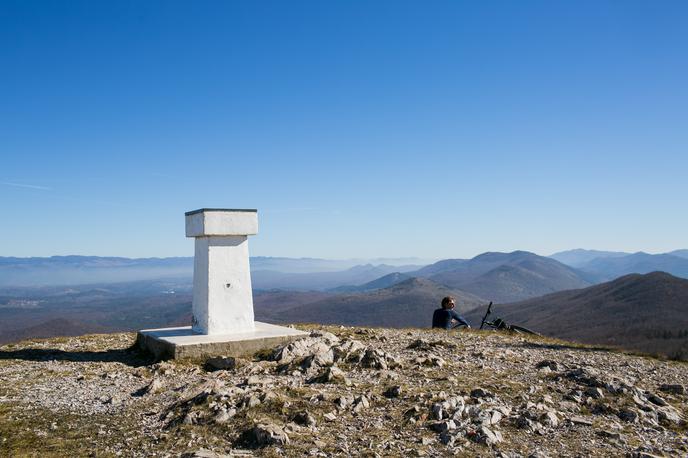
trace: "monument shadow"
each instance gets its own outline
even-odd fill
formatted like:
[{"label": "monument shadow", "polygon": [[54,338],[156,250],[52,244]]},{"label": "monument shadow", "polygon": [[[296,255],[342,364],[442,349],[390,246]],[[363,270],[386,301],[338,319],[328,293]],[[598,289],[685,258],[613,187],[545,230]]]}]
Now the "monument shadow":
[{"label": "monument shadow", "polygon": [[68,351],[57,349],[44,348],[36,349],[0,350],[0,360],[20,360],[41,362],[56,361],[79,362],[87,363],[90,362],[118,362],[133,367],[147,366],[156,362],[155,356],[140,350],[134,346],[122,349],[114,349],[102,351]]}]

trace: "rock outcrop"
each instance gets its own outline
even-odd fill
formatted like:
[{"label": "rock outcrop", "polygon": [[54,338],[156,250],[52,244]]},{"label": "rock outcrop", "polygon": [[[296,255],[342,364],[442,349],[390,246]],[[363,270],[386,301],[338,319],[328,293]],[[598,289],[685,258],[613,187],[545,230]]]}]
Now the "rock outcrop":
[{"label": "rock outcrop", "polygon": [[435,330],[363,329],[331,326],[311,329],[310,336],[250,359],[216,358],[204,361],[152,362],[129,348],[134,336],[119,334],[28,342],[0,347],[0,455],[47,454],[70,455],[90,448],[96,455],[147,456],[352,455],[383,456],[573,456],[688,456],[688,395],[686,391],[688,365],[544,339],[474,331],[458,333]]}]

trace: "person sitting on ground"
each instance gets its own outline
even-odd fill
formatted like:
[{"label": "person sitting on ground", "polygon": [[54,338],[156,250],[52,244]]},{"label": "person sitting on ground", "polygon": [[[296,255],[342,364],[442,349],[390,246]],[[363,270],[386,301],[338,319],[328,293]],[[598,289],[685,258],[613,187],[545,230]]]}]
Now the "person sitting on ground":
[{"label": "person sitting on ground", "polygon": [[[433,314],[432,328],[450,329],[459,325],[463,325],[467,328],[471,328],[466,320],[453,310],[456,304],[456,302],[454,298],[450,296],[442,298],[441,308],[435,310]],[[453,322],[457,322],[456,326],[452,326]]]}]

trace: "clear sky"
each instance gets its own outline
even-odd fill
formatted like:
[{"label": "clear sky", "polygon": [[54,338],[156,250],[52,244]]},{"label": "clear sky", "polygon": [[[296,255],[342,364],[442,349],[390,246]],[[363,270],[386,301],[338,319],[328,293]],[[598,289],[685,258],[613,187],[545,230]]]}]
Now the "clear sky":
[{"label": "clear sky", "polygon": [[201,207],[258,208],[261,228],[250,243],[253,255],[335,258],[401,256],[432,258],[467,257],[485,251],[529,250],[542,254],[575,247],[656,252],[688,247],[688,1],[486,1],[140,2],[2,0],[0,12],[0,256],[107,255],[131,257],[193,255],[193,243],[184,237],[184,212]]}]

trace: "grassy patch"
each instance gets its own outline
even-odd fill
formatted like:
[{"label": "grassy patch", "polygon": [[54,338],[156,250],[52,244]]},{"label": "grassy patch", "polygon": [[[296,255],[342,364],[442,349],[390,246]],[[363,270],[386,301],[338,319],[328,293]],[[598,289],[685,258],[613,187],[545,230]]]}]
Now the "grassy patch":
[{"label": "grassy patch", "polygon": [[86,450],[93,447],[93,438],[97,437],[98,431],[95,427],[95,422],[82,422],[70,415],[58,415],[46,410],[31,409],[28,416],[23,412],[14,411],[7,406],[0,405],[0,456],[83,456]]},{"label": "grassy patch", "polygon": [[146,435],[142,430],[139,417],[135,412],[122,412],[115,414],[102,414],[85,416],[64,412],[59,412],[23,405],[14,405],[0,404],[0,456],[17,457],[88,456],[92,452],[99,456],[107,457],[115,456],[118,451],[126,454],[132,450],[136,450],[144,454],[153,448],[157,439]]}]

